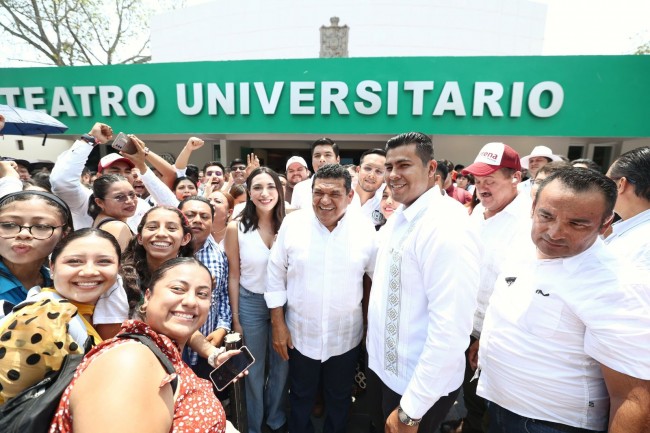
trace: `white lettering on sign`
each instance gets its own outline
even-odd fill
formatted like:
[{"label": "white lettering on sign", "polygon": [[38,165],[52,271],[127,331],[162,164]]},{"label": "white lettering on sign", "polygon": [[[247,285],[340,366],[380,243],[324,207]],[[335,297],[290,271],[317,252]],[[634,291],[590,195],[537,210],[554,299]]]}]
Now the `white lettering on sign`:
[{"label": "white lettering on sign", "polygon": [[[128,93],[128,105],[130,110],[137,116],[146,116],[152,113],[155,107],[155,97],[153,91],[149,86],[142,84],[131,86]],[[142,97],[143,103],[142,107],[139,103],[139,98]]]},{"label": "white lettering on sign", "polygon": [[208,111],[209,115],[214,115],[218,114],[218,105],[222,108],[225,114],[230,115],[235,115],[235,102],[234,83],[230,82],[225,84],[225,93],[221,91],[221,88],[215,83],[208,83],[207,87],[208,97],[207,95]]},{"label": "white lettering on sign", "polygon": [[126,112],[122,106],[122,101],[124,94],[123,90],[117,86],[99,86],[100,103],[102,116],[106,117],[111,116],[111,110],[115,112],[115,114],[122,117],[126,116]]},{"label": "white lettering on sign", "polygon": [[268,95],[265,88],[264,83],[260,82],[255,82],[254,86],[260,105],[265,115],[274,115],[276,112],[279,100],[282,90],[284,86],[284,82],[275,82],[270,97]]},{"label": "white lettering on sign", "polygon": [[466,112],[458,82],[446,82],[439,97],[432,115],[435,116],[442,116],[447,111],[453,111],[456,116],[465,116]]},{"label": "white lettering on sign", "polygon": [[[279,81],[273,82],[175,83],[177,112],[185,116],[250,116],[260,112],[267,117],[281,114],[280,109],[288,110],[288,114],[305,116],[324,115],[348,116],[352,113],[364,116],[384,115],[389,116],[422,116],[426,111],[432,118],[449,117],[466,117],[470,105],[473,118],[491,117],[498,118],[507,115],[512,118],[520,118],[526,109],[529,115],[540,118],[548,118],[558,114],[564,103],[564,90],[559,83],[550,80],[528,85],[518,80],[507,86],[499,82],[475,82],[464,86],[458,81],[435,82],[431,81],[392,81],[360,80],[351,92],[348,82],[340,81]],[[95,117],[98,106],[101,116],[149,116],[156,111],[157,94],[151,86],[142,83],[123,88],[117,85],[58,87],[8,87],[0,88],[0,103],[50,112],[53,116],[82,117]]]},{"label": "white lettering on sign", "polygon": [[55,117],[57,117],[64,113],[65,114],[70,117],[77,117],[77,114],[71,99],[64,87],[55,87],[52,99],[50,114]]},{"label": "white lettering on sign", "polygon": [[[372,115],[377,113],[381,108],[382,102],[381,97],[377,93],[381,92],[382,88],[378,82],[370,80],[366,80],[358,83],[356,90],[357,97],[361,100],[354,103],[354,108],[359,114],[366,115]],[[369,103],[368,106],[364,103]]]},{"label": "white lettering on sign", "polygon": [[[564,92],[562,88],[557,82],[546,81],[536,84],[531,90],[528,100],[528,106],[531,113],[537,117],[547,118],[557,114],[563,104],[564,96]],[[541,98],[545,91],[550,93],[551,101],[548,107],[544,108],[541,105]]]},{"label": "white lettering on sign", "polygon": [[423,112],[424,91],[430,91],[434,89],[434,81],[405,81],[404,84],[404,91],[411,91],[413,95],[412,107],[411,114],[415,116],[421,116]]},{"label": "white lettering on sign", "polygon": [[311,81],[312,82],[291,82],[290,87],[290,114],[295,115],[311,115],[315,114],[315,107],[303,105],[303,103],[312,102],[314,101],[314,93],[306,93],[306,91],[311,91],[315,90],[315,82]]},{"label": "white lettering on sign", "polygon": [[348,94],[348,88],[346,83],[339,81],[327,81],[322,83],[321,106],[321,114],[325,114],[327,115],[331,114],[331,106],[334,105],[339,115],[348,115],[349,111],[344,101]]},{"label": "white lettering on sign", "polygon": [[36,95],[41,95],[45,92],[43,87],[24,87],[23,91],[25,103],[25,108],[32,110],[45,111],[45,110],[38,106],[45,104],[45,98]]},{"label": "white lettering on sign", "polygon": [[503,95],[503,86],[497,82],[477,82],[475,85],[473,110],[472,115],[475,117],[482,117],[484,112],[484,107],[487,107],[493,117],[503,117],[503,112],[499,104],[499,100]]},{"label": "white lettering on sign", "polygon": [[91,105],[91,96],[97,93],[95,86],[77,86],[72,88],[74,95],[79,95],[82,106],[82,117],[92,117],[93,115]]}]

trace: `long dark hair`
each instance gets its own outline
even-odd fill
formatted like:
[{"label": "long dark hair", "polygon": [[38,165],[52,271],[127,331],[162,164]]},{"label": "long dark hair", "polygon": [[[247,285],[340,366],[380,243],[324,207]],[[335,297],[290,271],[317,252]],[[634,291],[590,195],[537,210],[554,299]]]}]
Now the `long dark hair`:
[{"label": "long dark hair", "polygon": [[259,225],[259,219],[256,207],[251,198],[251,186],[255,177],[265,173],[271,176],[278,192],[278,201],[274,207],[272,216],[274,228],[274,233],[277,233],[285,216],[284,194],[281,182],[277,173],[268,167],[258,167],[251,172],[246,181],[246,186],[249,192],[245,206],[241,214],[241,223],[244,229],[244,234],[250,230],[257,230]]},{"label": "long dark hair", "polygon": [[[129,243],[122,256],[123,282],[129,304],[130,312],[134,309],[141,300],[150,278],[152,274],[149,269],[146,257],[146,251],[143,245],[138,242],[138,237],[135,235]],[[183,235],[192,233],[186,217],[177,208],[169,206],[156,206],[147,211],[142,218],[137,230],[138,235],[141,235],[151,213],[157,210],[163,209],[177,214],[181,223]],[[193,257],[193,248],[190,241],[187,244],[180,247],[178,254],[181,257]]]},{"label": "long dark hair", "polygon": [[102,209],[95,203],[95,197],[105,201],[108,191],[113,183],[124,181],[129,181],[124,177],[117,174],[110,174],[106,175],[103,175],[97,178],[93,183],[93,193],[90,195],[88,205],[88,214],[94,219],[101,213]]}]

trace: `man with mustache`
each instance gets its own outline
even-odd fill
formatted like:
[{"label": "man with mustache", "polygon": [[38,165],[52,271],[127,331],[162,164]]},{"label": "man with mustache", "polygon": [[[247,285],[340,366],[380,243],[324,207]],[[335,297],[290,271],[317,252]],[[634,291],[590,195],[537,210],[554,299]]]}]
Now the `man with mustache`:
[{"label": "man with mustache", "polygon": [[474,322],[463,389],[465,402],[468,412],[463,425],[463,433],[482,433],[483,418],[486,410],[484,399],[476,396],[476,381],[471,381],[477,364],[478,341],[480,337],[484,315],[497,277],[502,267],[513,250],[512,244],[515,240],[527,238],[530,232],[530,209],[531,203],[529,195],[524,192],[518,192],[518,185],[521,180],[521,165],[519,156],[515,150],[503,143],[487,143],[481,150],[473,163],[462,171],[463,174],[472,174],[475,178],[475,185],[478,198],[482,201],[474,209],[471,216],[472,223],[477,227],[483,248],[480,261],[480,281],[477,299],[478,304],[474,317]]}]

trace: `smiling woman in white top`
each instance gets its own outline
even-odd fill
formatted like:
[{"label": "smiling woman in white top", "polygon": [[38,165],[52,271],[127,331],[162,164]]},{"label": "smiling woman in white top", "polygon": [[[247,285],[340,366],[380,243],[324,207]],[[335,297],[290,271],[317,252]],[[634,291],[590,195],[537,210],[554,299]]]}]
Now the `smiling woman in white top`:
[{"label": "smiling woman in white top", "polygon": [[[248,197],[240,220],[229,223],[226,231],[225,248],[229,266],[229,295],[233,318],[233,330],[243,334],[245,344],[257,360],[251,368],[246,382],[247,408],[249,432],[260,433],[265,412],[267,426],[273,430],[279,429],[287,422],[284,410],[285,385],[288,372],[288,363],[282,360],[269,344],[271,333],[270,316],[264,297],[267,276],[266,271],[270,251],[285,214],[283,189],[278,176],[272,169],[260,167],[252,171],[246,182]],[[269,359],[269,375],[265,398],[265,388],[266,378],[264,373],[267,355]]]}]

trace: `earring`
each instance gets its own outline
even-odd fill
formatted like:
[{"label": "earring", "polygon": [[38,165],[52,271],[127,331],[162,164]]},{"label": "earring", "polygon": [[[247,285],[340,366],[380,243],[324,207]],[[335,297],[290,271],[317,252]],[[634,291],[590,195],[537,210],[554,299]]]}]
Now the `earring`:
[{"label": "earring", "polygon": [[137,310],[140,315],[144,316],[146,315],[146,306],[145,304],[141,304],[138,308]]}]

